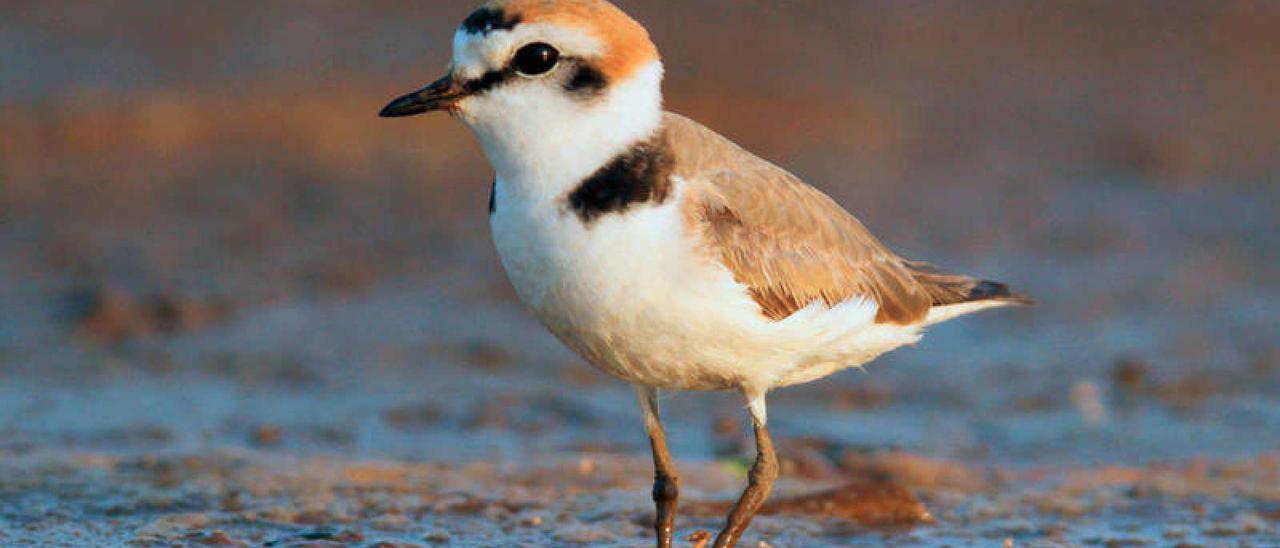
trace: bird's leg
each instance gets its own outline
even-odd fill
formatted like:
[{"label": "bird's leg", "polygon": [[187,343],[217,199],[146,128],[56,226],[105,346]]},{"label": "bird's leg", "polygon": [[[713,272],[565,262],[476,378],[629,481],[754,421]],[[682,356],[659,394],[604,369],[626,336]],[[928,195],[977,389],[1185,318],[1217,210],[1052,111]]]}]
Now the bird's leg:
[{"label": "bird's leg", "polygon": [[678,497],[678,481],[659,415],[658,390],[647,387],[636,387],[638,393],[651,446],[654,461],[655,477],[653,488],[653,498],[656,508],[655,530],[657,538],[657,548],[671,548]]},{"label": "bird's leg", "polygon": [[715,548],[729,548],[734,547],[767,497],[779,472],[779,465],[772,441],[767,428],[767,417],[764,396],[752,398],[749,406],[753,421],[757,447],[757,457],[749,475],[749,484],[733,508],[729,515],[727,524],[717,537],[714,544]]}]

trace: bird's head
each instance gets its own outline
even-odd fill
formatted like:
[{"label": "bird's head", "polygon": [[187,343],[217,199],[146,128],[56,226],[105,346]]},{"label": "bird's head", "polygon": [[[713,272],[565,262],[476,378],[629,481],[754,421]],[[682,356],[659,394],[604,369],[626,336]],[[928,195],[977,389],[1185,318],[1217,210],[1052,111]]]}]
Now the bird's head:
[{"label": "bird's head", "polygon": [[591,155],[584,147],[614,148],[652,131],[660,123],[662,66],[657,50],[644,27],[606,0],[491,0],[467,17],[454,35],[452,61],[447,73],[430,85],[392,101],[380,114],[385,117],[409,116],[443,110],[460,118],[476,132],[498,171],[521,168],[521,157],[573,152]]}]

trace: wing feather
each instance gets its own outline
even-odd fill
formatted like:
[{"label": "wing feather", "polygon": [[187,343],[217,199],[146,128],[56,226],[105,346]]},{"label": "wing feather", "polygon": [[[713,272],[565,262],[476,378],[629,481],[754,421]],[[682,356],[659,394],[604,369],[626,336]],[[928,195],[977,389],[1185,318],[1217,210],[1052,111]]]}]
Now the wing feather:
[{"label": "wing feather", "polygon": [[710,254],[731,271],[736,281],[746,286],[766,317],[779,321],[816,302],[831,306],[856,298],[875,300],[879,307],[876,322],[909,325],[924,321],[936,298],[918,278],[914,267],[882,244],[855,218],[826,195],[782,169],[755,156],[693,121],[668,113],[665,126],[672,151],[677,157],[676,175],[686,183],[685,219],[701,238]]}]

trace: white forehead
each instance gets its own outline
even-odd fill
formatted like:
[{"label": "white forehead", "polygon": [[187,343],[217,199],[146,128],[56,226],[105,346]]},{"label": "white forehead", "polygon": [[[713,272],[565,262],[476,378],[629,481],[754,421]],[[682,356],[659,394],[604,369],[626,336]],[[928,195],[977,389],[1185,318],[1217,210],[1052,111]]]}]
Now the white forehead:
[{"label": "white forehead", "polygon": [[532,43],[545,42],[560,50],[564,55],[582,58],[598,58],[604,55],[606,48],[603,41],[582,29],[556,23],[523,23],[510,30],[494,30],[487,33],[470,33],[464,28],[458,30],[454,37],[453,72],[458,76],[468,79],[478,78],[486,72],[503,68],[519,48]]}]

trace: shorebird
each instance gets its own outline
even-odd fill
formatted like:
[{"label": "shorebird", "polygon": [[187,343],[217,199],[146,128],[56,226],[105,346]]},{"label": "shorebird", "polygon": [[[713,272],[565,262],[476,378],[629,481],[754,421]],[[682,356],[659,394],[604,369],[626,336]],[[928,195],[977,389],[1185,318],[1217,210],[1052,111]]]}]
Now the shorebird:
[{"label": "shorebird", "polygon": [[663,62],[645,27],[606,0],[493,0],[468,16],[454,35],[452,61],[444,77],[387,105],[380,115],[392,118],[445,110],[471,127],[496,173],[488,204],[492,234],[503,265],[519,297],[557,338],[595,366],[635,386],[653,454],[656,545],[671,547],[679,484],[659,416],[659,390],[735,391],[744,396],[756,436],[757,456],[747,486],[715,541],[715,547],[735,546],[778,476],[778,462],[767,425],[766,396],[772,389],[814,381],[919,340],[925,327],[979,310],[1028,302],[1003,284],[950,273],[895,255],[838,203],[781,168],[750,153],[706,127],[662,108]]}]

